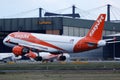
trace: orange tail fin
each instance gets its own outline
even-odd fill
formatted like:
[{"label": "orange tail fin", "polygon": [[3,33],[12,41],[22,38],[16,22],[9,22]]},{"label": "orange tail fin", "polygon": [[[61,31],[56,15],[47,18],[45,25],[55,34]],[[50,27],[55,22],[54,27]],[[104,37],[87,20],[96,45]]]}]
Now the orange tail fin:
[{"label": "orange tail fin", "polygon": [[87,37],[92,38],[96,40],[100,40],[102,38],[102,34],[104,26],[106,14],[100,14],[96,21],[94,23],[86,36]]}]

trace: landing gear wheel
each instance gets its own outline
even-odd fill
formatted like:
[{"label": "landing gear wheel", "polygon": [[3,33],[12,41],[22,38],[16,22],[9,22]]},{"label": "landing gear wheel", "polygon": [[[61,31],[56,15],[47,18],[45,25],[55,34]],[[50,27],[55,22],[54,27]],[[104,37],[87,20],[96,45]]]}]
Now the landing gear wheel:
[{"label": "landing gear wheel", "polygon": [[42,61],[42,57],[40,56],[38,57],[36,57],[35,60],[38,61]]}]

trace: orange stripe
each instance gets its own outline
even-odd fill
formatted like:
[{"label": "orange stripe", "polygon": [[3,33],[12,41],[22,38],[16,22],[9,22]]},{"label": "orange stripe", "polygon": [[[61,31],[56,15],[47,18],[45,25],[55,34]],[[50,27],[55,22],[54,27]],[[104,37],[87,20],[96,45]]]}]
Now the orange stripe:
[{"label": "orange stripe", "polygon": [[[16,38],[30,42],[42,45],[53,48],[60,50],[61,50],[65,51],[63,49],[49,43],[42,40],[37,39],[37,38],[32,35],[31,34],[31,33],[17,32],[10,34],[10,36]],[[28,38],[26,38],[27,36]],[[16,37],[16,35],[17,35],[17,36]],[[29,36],[30,37],[28,37],[28,36]]]}]

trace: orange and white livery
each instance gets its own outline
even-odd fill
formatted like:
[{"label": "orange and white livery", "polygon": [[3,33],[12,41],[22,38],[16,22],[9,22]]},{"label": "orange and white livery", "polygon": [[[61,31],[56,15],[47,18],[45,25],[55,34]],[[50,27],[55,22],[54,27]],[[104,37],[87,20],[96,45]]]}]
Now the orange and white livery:
[{"label": "orange and white livery", "polygon": [[[40,55],[36,53],[41,52],[45,52],[44,54],[48,52],[55,55],[56,54],[71,53],[75,53],[79,52],[86,51],[98,48],[99,47],[105,46],[106,45],[106,41],[104,40],[102,40],[102,33],[104,26],[106,14],[100,14],[98,18],[94,23],[89,31],[86,36],[82,37],[76,37],[68,36],[58,35],[42,34],[33,33],[23,32],[14,32],[8,35],[3,41],[4,44],[8,46],[13,47],[13,50],[12,50],[15,55],[28,55],[30,57],[39,59]],[[67,57],[63,55],[62,56],[61,54],[60,59],[64,59]]]}]

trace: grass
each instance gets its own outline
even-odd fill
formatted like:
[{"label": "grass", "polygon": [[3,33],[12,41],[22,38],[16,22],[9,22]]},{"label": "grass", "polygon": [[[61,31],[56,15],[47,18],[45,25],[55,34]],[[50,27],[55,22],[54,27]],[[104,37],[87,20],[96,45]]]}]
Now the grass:
[{"label": "grass", "polygon": [[33,71],[29,72],[25,72],[17,73],[18,72],[14,73],[8,73],[0,74],[0,80],[120,80],[120,72],[118,71],[119,72],[115,71],[104,71],[102,70],[103,71],[99,70],[101,71],[96,70],[90,71],[92,70],[87,70],[83,71],[79,70],[80,71],[74,70],[76,71],[72,70],[66,70],[68,71],[64,70],[60,70],[58,71],[54,70],[50,71],[52,70],[48,71],[43,71],[31,72]]},{"label": "grass", "polygon": [[[86,63],[82,63],[76,62],[78,63],[45,63],[47,64],[41,63],[24,63],[8,64],[2,64],[1,62],[0,67],[0,80],[120,80],[120,63],[118,62],[104,62],[106,63],[102,62],[98,63],[99,62]],[[4,70],[8,70],[8,71],[4,71]],[[10,69],[12,71],[9,71]]]}]

